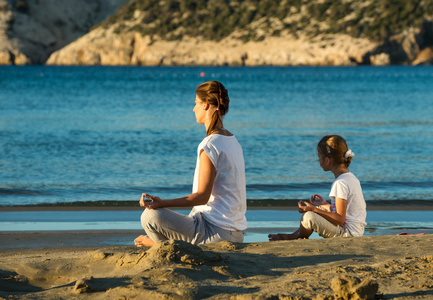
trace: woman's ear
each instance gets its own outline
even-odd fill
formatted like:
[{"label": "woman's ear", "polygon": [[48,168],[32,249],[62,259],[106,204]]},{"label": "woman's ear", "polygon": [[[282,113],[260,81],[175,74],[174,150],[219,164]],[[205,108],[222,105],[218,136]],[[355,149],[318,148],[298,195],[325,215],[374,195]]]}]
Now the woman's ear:
[{"label": "woman's ear", "polygon": [[204,103],[203,108],[203,110],[208,110],[210,106],[209,103]]}]

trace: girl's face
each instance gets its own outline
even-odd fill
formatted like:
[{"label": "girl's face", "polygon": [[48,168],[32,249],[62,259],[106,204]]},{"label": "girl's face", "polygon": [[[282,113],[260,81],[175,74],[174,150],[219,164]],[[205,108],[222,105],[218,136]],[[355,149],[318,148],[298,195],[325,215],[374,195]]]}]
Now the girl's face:
[{"label": "girl's face", "polygon": [[196,95],[195,101],[195,105],[193,109],[193,111],[195,114],[196,119],[197,123],[202,124],[206,123],[205,122],[206,114],[205,106],[206,108],[206,103],[204,102]]},{"label": "girl's face", "polygon": [[325,172],[330,170],[330,163],[331,159],[330,158],[323,155],[318,151],[319,163],[322,168]]}]

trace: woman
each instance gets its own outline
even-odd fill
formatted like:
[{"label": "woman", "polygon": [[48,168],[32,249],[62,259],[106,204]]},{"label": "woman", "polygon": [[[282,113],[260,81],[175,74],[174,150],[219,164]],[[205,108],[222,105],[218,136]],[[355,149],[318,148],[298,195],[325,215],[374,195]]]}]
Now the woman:
[{"label": "woman", "polygon": [[[141,223],[147,234],[138,237],[135,241],[135,246],[152,246],[155,242],[173,239],[186,241],[193,244],[212,243],[222,241],[243,242],[243,232],[247,227],[245,215],[246,211],[246,193],[244,160],[242,149],[235,136],[223,127],[223,117],[229,110],[229,101],[228,93],[224,86],[218,81],[210,81],[197,86],[194,110],[197,122],[205,126],[207,135],[198,146],[196,167],[194,175],[193,193],[184,197],[169,200],[165,200],[143,193],[139,202],[141,206],[146,208],[141,217]],[[166,209],[168,207],[193,207],[188,216]],[[152,201],[146,202],[146,198]]]}]

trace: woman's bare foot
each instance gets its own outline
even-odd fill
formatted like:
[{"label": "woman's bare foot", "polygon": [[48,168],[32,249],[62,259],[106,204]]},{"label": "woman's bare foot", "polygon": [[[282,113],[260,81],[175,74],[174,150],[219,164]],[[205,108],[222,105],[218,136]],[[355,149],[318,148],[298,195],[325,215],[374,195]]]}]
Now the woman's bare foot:
[{"label": "woman's bare foot", "polygon": [[269,241],[287,240],[292,240],[300,238],[295,233],[291,234],[285,234],[279,233],[277,234],[270,234],[268,235]]},{"label": "woman's bare foot", "polygon": [[138,247],[151,247],[154,243],[154,242],[149,236],[145,235],[142,235],[138,237],[134,240],[135,245]]}]

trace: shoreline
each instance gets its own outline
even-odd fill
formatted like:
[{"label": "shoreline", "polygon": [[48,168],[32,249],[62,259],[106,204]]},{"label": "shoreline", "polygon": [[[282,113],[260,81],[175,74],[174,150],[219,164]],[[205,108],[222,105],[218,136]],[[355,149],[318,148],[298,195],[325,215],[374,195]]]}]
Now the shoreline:
[{"label": "shoreline", "polygon": [[[119,207],[101,208],[64,207],[60,210],[56,208],[33,207],[28,210],[22,210],[0,211],[0,241],[0,249],[11,248],[46,247],[63,247],[67,245],[84,246],[131,245],[133,239],[144,233],[140,224],[141,208],[131,208],[123,210]],[[422,233],[433,234],[433,210],[384,209],[386,210],[368,210],[364,236],[374,236],[397,235],[403,232],[414,234]],[[251,243],[268,241],[267,234],[294,232],[299,226],[300,213],[293,207],[275,207],[263,209],[248,209],[246,214],[248,227],[245,231],[244,242]],[[184,209],[176,211],[185,215],[189,214],[189,210]],[[321,239],[316,232],[312,234],[311,239]],[[69,237],[65,241],[65,235]]]},{"label": "shoreline", "polygon": [[[146,233],[141,229],[134,230],[128,229],[114,229],[90,230],[67,230],[23,231],[0,231],[0,254],[17,251],[28,251],[31,249],[61,249],[73,247],[82,248],[82,249],[108,247],[119,247],[134,246],[134,239]],[[250,234],[253,235],[258,233],[266,237],[265,239],[250,241],[246,238],[243,244],[267,243],[267,235],[270,233],[276,233],[275,228],[265,228],[258,230],[246,231],[246,235]],[[392,233],[377,235],[370,235],[366,233],[360,238],[379,237],[396,237],[401,235]],[[426,234],[419,235],[420,230],[405,230],[413,232],[407,236],[433,236],[433,230],[429,230]],[[329,240],[321,237],[314,233],[309,240]]]}]

